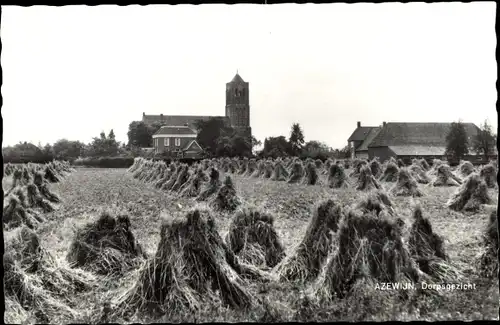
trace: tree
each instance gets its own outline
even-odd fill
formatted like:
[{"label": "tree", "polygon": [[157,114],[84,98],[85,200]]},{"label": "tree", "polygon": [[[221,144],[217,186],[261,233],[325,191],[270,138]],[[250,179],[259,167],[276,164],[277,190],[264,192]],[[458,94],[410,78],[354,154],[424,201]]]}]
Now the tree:
[{"label": "tree", "polygon": [[254,148],[254,147],[262,145],[262,143],[259,139],[258,141],[254,136],[251,137],[252,149]]},{"label": "tree", "polygon": [[289,141],[291,149],[291,154],[294,155],[299,155],[304,144],[304,137],[303,132],[299,124],[295,122],[292,126]]},{"label": "tree", "polygon": [[55,158],[58,159],[67,160],[71,161],[77,158],[82,155],[85,145],[79,141],[70,141],[66,139],[60,139],[53,145],[52,150]]},{"label": "tree", "polygon": [[154,123],[149,125],[141,121],[134,121],[129,124],[129,129],[127,133],[128,139],[128,147],[153,147],[153,141],[152,137],[155,132],[161,127],[161,123]]},{"label": "tree", "polygon": [[[112,138],[106,138],[105,132],[101,132],[100,137],[94,137],[92,142],[86,146],[85,151],[86,156],[94,157],[113,156],[118,154],[120,150],[119,149],[120,144],[116,140]],[[111,131],[109,135],[113,135]]]},{"label": "tree", "polygon": [[477,134],[473,139],[473,150],[479,154],[483,154],[486,161],[489,155],[494,153],[494,149],[496,145],[496,137],[486,119],[480,127],[480,129]]},{"label": "tree", "polygon": [[217,139],[217,144],[215,150],[215,155],[219,157],[233,157],[233,150],[231,142],[231,138],[228,136],[223,136]]},{"label": "tree", "polygon": [[53,147],[48,143],[43,147],[42,152],[45,161],[50,161],[54,159],[55,158],[54,156]]},{"label": "tree", "polygon": [[274,137],[265,138],[264,142],[264,146],[263,150],[258,154],[262,157],[272,157],[274,158],[288,156],[291,150],[290,144],[284,136],[280,136]]},{"label": "tree", "polygon": [[342,159],[347,159],[351,158],[351,152],[348,145],[347,145],[342,148],[343,149],[338,150],[338,157]]},{"label": "tree", "polygon": [[230,136],[225,135],[218,138],[217,143],[216,151],[215,155],[219,157],[227,156],[228,157],[248,157],[252,156],[252,139],[237,133],[235,133]]},{"label": "tree", "polygon": [[213,156],[217,155],[217,152],[220,151],[220,147],[219,142],[222,141],[229,141],[228,139],[222,140],[225,137],[231,138],[235,134],[234,130],[230,127],[228,127],[223,119],[218,117],[212,117],[207,120],[199,120],[195,122],[195,126],[197,130],[197,141],[200,145],[209,155]]},{"label": "tree", "polygon": [[42,149],[31,143],[25,142],[21,142],[11,147],[2,148],[2,152],[3,156],[5,162],[20,163],[34,162],[35,163],[45,163],[45,157],[43,153]]},{"label": "tree", "polygon": [[252,137],[248,137],[238,134],[234,134],[231,138],[230,140],[230,144],[232,149],[232,153],[234,156],[243,157],[251,157],[252,155],[253,142],[254,138]]},{"label": "tree", "polygon": [[334,153],[333,149],[326,144],[319,141],[315,141],[313,140],[306,143],[303,148],[302,151],[301,157],[304,158],[308,158],[325,160],[330,157],[331,157],[335,154]]},{"label": "tree", "polygon": [[108,134],[108,139],[115,140],[115,135],[113,129],[111,129],[109,135]]},{"label": "tree", "polygon": [[445,154],[454,161],[459,161],[464,155],[468,154],[468,146],[467,133],[464,124],[460,121],[452,123],[447,135],[446,136],[446,142],[447,142]]}]

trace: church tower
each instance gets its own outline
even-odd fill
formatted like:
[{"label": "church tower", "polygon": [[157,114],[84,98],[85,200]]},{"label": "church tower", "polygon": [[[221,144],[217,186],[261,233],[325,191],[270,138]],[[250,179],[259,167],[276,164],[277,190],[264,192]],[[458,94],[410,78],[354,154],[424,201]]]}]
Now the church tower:
[{"label": "church tower", "polygon": [[236,131],[249,136],[251,135],[250,119],[249,92],[249,83],[244,81],[237,72],[234,77],[230,82],[226,84],[226,106],[225,115],[229,118],[230,124]]}]

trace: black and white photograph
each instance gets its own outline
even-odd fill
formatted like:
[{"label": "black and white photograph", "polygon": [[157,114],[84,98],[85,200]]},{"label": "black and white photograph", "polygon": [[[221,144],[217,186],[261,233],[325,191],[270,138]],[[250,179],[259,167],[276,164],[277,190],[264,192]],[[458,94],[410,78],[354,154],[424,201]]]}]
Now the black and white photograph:
[{"label": "black and white photograph", "polygon": [[273,4],[265,1],[253,4],[101,5],[1,5],[2,145],[4,324],[87,324],[349,322],[498,320],[500,307],[498,257],[498,151],[496,2]]}]

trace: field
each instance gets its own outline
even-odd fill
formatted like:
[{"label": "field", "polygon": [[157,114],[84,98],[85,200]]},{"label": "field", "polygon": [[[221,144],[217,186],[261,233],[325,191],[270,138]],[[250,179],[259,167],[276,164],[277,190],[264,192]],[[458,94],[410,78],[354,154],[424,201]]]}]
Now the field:
[{"label": "field", "polygon": [[[89,222],[96,220],[102,212],[108,211],[112,215],[125,214],[130,217],[132,231],[148,257],[154,256],[160,240],[160,231],[163,220],[185,215],[193,207],[207,207],[203,203],[155,188],[152,184],[135,179],[126,169],[106,169],[78,168],[59,182],[50,184],[50,189],[62,199],[56,210],[45,214],[46,221],[36,228],[42,246],[54,259],[54,268],[81,275],[86,283],[85,289],[73,293],[70,289],[58,300],[50,303],[51,309],[42,306],[45,319],[52,323],[141,322],[171,322],[182,321],[205,322],[246,322],[318,321],[459,320],[498,319],[499,302],[498,279],[486,278],[477,272],[477,259],[483,248],[481,238],[491,213],[498,206],[498,187],[488,190],[493,202],[481,206],[480,211],[467,213],[450,210],[445,204],[458,187],[435,187],[418,183],[423,196],[419,197],[390,196],[396,215],[411,226],[414,207],[419,203],[425,216],[429,218],[434,232],[443,237],[445,248],[451,264],[461,276],[456,283],[475,283],[475,289],[446,291],[412,296],[412,300],[398,300],[394,291],[378,291],[368,284],[355,295],[331,300],[308,303],[305,297],[310,292],[312,284],[281,283],[273,278],[267,282],[244,280],[244,286],[254,302],[251,308],[243,309],[231,308],[219,302],[206,303],[196,312],[181,310],[178,314],[169,316],[135,312],[127,316],[119,312],[117,301],[136,281],[147,259],[142,259],[122,276],[101,275],[68,267],[66,255],[77,230]],[[234,186],[243,206],[253,206],[274,215],[274,226],[287,255],[291,255],[305,235],[316,203],[330,198],[345,209],[353,207],[367,197],[367,193],[354,189],[354,179],[348,178],[348,188],[333,189],[326,186],[326,175],[320,175],[321,185],[292,184],[261,178],[256,178],[230,173]],[[5,323],[28,323],[40,321],[39,311],[20,308],[14,301],[6,304]],[[228,232],[234,212],[214,212],[217,232],[224,238]],[[2,183],[5,192],[11,186],[12,177],[5,177]],[[380,182],[387,193],[394,183]],[[221,180],[226,176],[221,171]]]}]

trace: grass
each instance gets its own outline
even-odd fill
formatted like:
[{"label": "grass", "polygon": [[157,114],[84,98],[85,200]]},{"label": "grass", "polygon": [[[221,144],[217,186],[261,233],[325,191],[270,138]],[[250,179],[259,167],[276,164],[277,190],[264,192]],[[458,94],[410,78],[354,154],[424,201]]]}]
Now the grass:
[{"label": "grass", "polygon": [[[451,320],[498,319],[499,296],[498,282],[480,277],[476,270],[476,259],[481,250],[481,235],[490,213],[498,205],[498,189],[488,189],[493,202],[472,213],[452,211],[444,205],[458,187],[436,187],[417,184],[424,196],[417,198],[390,196],[395,212],[407,225],[411,225],[413,208],[418,202],[432,224],[433,230],[444,238],[446,251],[450,259],[465,276],[463,282],[476,283],[476,290],[444,292],[437,296],[424,296],[410,302],[375,305],[379,291],[363,299],[308,302],[304,293],[309,288],[287,283],[261,283],[257,281],[246,281],[246,286],[255,301],[255,306],[247,310],[233,310],[220,303],[215,303],[194,313],[179,315],[179,319],[158,315],[134,315],[123,319],[113,307],[116,300],[135,284],[139,276],[139,266],[120,277],[87,274],[89,278],[95,278],[92,289],[76,294],[69,294],[66,301],[61,303],[73,312],[62,312],[50,322],[80,323],[113,322],[164,322],[189,321],[198,322],[295,321],[308,320],[312,321],[409,320]],[[107,211],[113,215],[129,214],[132,232],[148,256],[153,256],[159,243],[162,219],[182,215],[197,204],[193,199],[185,198],[162,191],[133,178],[125,169],[104,169],[80,168],[58,183],[50,184],[50,189],[61,197],[62,203],[56,211],[45,214],[47,221],[41,224],[36,231],[44,248],[54,257],[54,265],[62,269],[69,269],[65,257],[77,229],[98,217],[101,212]],[[320,175],[320,185],[292,184],[266,179],[230,174],[238,195],[244,205],[251,205],[260,210],[274,214],[274,226],[288,255],[302,239],[313,213],[312,209],[319,201],[330,199],[343,206],[355,206],[367,193],[355,190],[355,179],[348,178],[349,188],[333,189],[327,187],[327,175]],[[34,322],[35,318],[30,311],[21,310],[17,302],[9,300],[6,306],[5,322]],[[224,239],[230,227],[232,213],[227,212],[216,213],[216,228]],[[387,192],[395,184],[382,182],[383,189]],[[8,176],[3,182],[4,190],[9,183]],[[78,270],[82,274],[88,271]],[[346,170],[347,175],[352,171]]]}]

